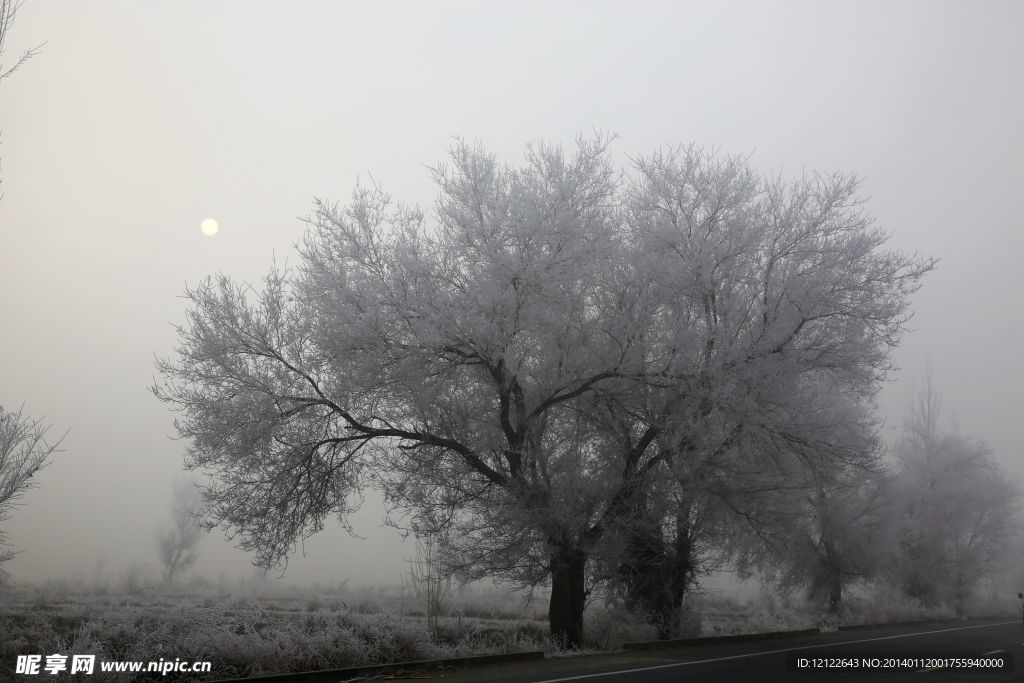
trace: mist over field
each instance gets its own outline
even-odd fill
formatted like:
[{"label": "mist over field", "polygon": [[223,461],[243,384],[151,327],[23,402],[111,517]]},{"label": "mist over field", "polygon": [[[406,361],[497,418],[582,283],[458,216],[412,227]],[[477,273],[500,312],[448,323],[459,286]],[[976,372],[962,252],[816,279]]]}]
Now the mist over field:
[{"label": "mist over field", "polygon": [[[32,1],[2,4],[0,76],[0,556],[13,628],[36,606],[98,615],[128,593],[142,612],[164,590],[166,625],[202,611],[203,637],[228,643],[225,610],[270,610],[273,632],[294,637],[289,614],[355,616],[330,637],[370,643],[377,613],[415,620],[412,636],[357,646],[327,663],[430,655],[560,646],[616,647],[633,633],[652,638],[920,616],[1012,613],[1024,584],[1020,505],[1024,323],[1019,264],[1024,245],[1014,198],[1024,182],[1022,5],[1016,2],[778,3],[455,2],[143,3]],[[272,656],[252,667],[237,654],[237,672],[274,671]],[[100,626],[80,646],[111,649]]]}]

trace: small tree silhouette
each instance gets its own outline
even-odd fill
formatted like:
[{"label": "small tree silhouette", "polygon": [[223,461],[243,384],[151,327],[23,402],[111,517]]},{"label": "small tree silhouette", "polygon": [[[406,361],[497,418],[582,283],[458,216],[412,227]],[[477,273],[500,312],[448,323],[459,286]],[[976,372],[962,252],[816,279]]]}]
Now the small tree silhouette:
[{"label": "small tree silhouette", "polygon": [[412,564],[410,572],[414,592],[424,605],[429,629],[436,636],[439,618],[451,585],[452,575],[445,570],[442,555],[447,539],[445,533],[439,533],[417,538],[416,559]]},{"label": "small tree silhouette", "polygon": [[171,509],[172,513],[172,521],[170,527],[158,536],[158,545],[160,557],[163,567],[163,578],[166,583],[173,583],[175,577],[192,566],[199,558],[198,546],[203,530],[196,525],[196,519],[201,509],[201,497],[193,480],[181,480],[174,485]]}]

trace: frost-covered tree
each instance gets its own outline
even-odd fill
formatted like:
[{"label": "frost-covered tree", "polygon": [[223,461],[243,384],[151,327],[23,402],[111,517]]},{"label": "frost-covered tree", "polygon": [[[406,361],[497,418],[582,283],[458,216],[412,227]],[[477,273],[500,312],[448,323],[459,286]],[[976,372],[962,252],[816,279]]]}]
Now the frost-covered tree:
[{"label": "frost-covered tree", "polygon": [[[0,0],[0,59],[4,55],[8,33],[13,24],[18,10],[22,3],[20,0]],[[11,75],[27,61],[37,54],[41,46],[25,50],[13,64],[7,65],[0,63],[0,82]],[[4,192],[0,191],[1,200]]]},{"label": "frost-covered tree", "polygon": [[[6,46],[6,40],[10,29],[14,22],[18,10],[23,3],[23,0],[0,0],[0,57],[4,54]],[[6,78],[12,74],[29,59],[38,54],[40,46],[25,50],[14,63],[8,66],[0,65],[0,80]]]},{"label": "frost-covered tree", "polygon": [[[47,465],[51,457],[58,449],[61,439],[50,443],[46,438],[49,428],[40,420],[33,420],[23,415],[22,411],[9,411],[0,406],[0,522],[6,521],[24,493],[35,486],[33,477],[38,470]],[[2,564],[14,556],[15,552],[6,546],[6,537],[0,529],[0,580],[6,579],[7,575],[2,569]]]},{"label": "frost-covered tree", "polygon": [[620,596],[624,604],[647,617],[657,629],[659,638],[669,638],[678,634],[682,607],[686,596],[703,574],[719,565],[724,532],[721,526],[723,509],[715,498],[695,486],[686,487],[671,478],[651,480],[642,495],[638,494],[628,518],[624,516],[606,541],[597,557],[612,594]]},{"label": "frost-covered tree", "polygon": [[[637,162],[637,176],[628,191],[626,223],[634,258],[654,312],[642,331],[648,375],[672,379],[633,384],[634,398],[609,403],[601,422],[618,425],[631,462],[661,464],[650,472],[676,482],[679,507],[661,518],[661,538],[638,539],[647,549],[626,550],[633,585],[647,585],[653,592],[645,601],[663,628],[675,621],[688,583],[703,560],[696,551],[708,534],[700,525],[722,526],[720,508],[754,526],[769,526],[778,516],[771,492],[792,489],[794,477],[807,470],[828,471],[850,447],[839,442],[834,420],[817,416],[830,393],[840,392],[861,403],[869,401],[890,366],[889,354],[908,316],[908,298],[932,264],[883,249],[887,237],[865,213],[853,178],[816,176],[787,183],[761,177],[742,158],[717,156],[692,147],[667,149]],[[650,556],[649,571],[666,579],[644,577],[636,559],[657,545],[662,549]],[[626,517],[626,535],[635,534],[635,525]],[[667,603],[655,608],[654,594]]]},{"label": "frost-covered tree", "polygon": [[198,518],[202,510],[202,497],[194,481],[187,479],[176,481],[172,488],[171,521],[167,528],[160,532],[157,538],[158,551],[163,568],[163,578],[166,583],[173,583],[176,577],[193,566],[199,557],[198,545],[202,538],[203,530],[198,524]]},{"label": "frost-covered tree", "polygon": [[746,527],[740,537],[731,540],[730,549],[743,574],[758,574],[785,593],[802,589],[812,601],[826,607],[832,615],[840,612],[846,587],[853,582],[871,579],[880,573],[892,544],[892,507],[890,477],[881,462],[881,449],[871,424],[856,422],[850,424],[836,424],[829,440],[821,442],[823,466],[805,468],[796,480],[797,485],[768,491],[768,500],[758,500],[752,505],[769,509],[771,514]]},{"label": "frost-covered tree", "polygon": [[949,603],[959,615],[965,611],[965,604],[983,580],[998,573],[1008,553],[1014,550],[1011,541],[1020,522],[1019,509],[1020,486],[1003,474],[986,444],[962,435],[953,426],[942,426],[941,402],[929,374],[910,406],[902,437],[897,445],[898,549],[894,564],[897,579],[909,596],[928,604]]},{"label": "frost-covered tree", "polygon": [[453,153],[453,168],[434,171],[441,192],[435,229],[428,229],[423,212],[394,203],[379,190],[359,188],[347,209],[318,204],[297,273],[272,272],[258,300],[225,277],[188,292],[194,307],[181,331],[179,361],[160,364],[168,383],[157,394],[186,411],[179,432],[190,440],[190,464],[215,471],[207,499],[211,516],[242,532],[242,546],[257,552],[257,561],[266,566],[284,559],[297,538],[320,529],[329,513],[347,513],[364,485],[377,483],[394,503],[416,509],[421,526],[433,524],[444,510],[459,509],[459,523],[497,531],[486,538],[510,545],[494,551],[492,566],[532,580],[552,574],[552,631],[578,643],[580,626],[570,623],[583,613],[579,540],[581,507],[592,506],[608,472],[587,472],[587,467],[613,468],[594,453],[571,408],[572,402],[606,379],[630,373],[629,284],[617,262],[617,174],[608,161],[605,140],[583,143],[573,158],[546,146],[533,149],[524,168],[504,167],[478,149],[461,144]]},{"label": "frost-covered tree", "polygon": [[885,236],[862,214],[852,180],[807,178],[789,186],[758,176],[740,159],[718,159],[695,150],[672,150],[637,162],[631,177],[610,163],[607,138],[582,141],[571,156],[549,145],[531,146],[523,166],[504,166],[475,146],[458,144],[449,165],[433,171],[440,192],[432,214],[396,203],[377,188],[357,188],[347,208],[318,203],[295,270],[271,270],[260,293],[223,275],[187,292],[192,307],[179,331],[177,358],[158,362],[165,381],[154,388],[157,396],[183,412],[178,432],[189,441],[189,464],[212,474],[206,500],[211,520],[234,530],[264,567],[284,561],[297,539],[320,529],[331,513],[345,520],[365,486],[380,486],[391,504],[411,512],[413,529],[422,534],[451,527],[446,555],[464,575],[487,574],[528,584],[551,583],[551,633],[571,646],[580,644],[592,557],[611,539],[625,536],[653,480],[686,482],[693,471],[723,482],[741,444],[791,442],[776,405],[812,371],[832,376],[857,389],[878,381],[906,317],[907,298],[932,264],[884,249]]},{"label": "frost-covered tree", "polygon": [[[45,465],[59,445],[60,440],[52,444],[48,443],[45,438],[48,428],[40,421],[33,421],[23,416],[20,410],[16,413],[5,410],[0,405],[0,522],[6,520],[20,495],[33,486],[30,479],[37,470]],[[22,2],[18,0],[0,0],[0,58],[4,56],[8,35]],[[0,81],[6,79],[27,61],[38,53],[39,47],[27,49],[13,64],[7,65],[0,63]],[[12,558],[15,552],[4,548],[5,537],[0,530],[0,564]],[[7,576],[0,568],[0,581]],[[0,200],[4,192],[0,190]]]},{"label": "frost-covered tree", "polygon": [[811,599],[827,605],[830,613],[839,614],[845,589],[850,583],[872,578],[877,575],[884,561],[889,529],[886,515],[886,480],[882,472],[855,468],[847,470],[827,483],[819,481],[806,494],[806,516],[795,524],[788,535],[791,543],[786,554],[780,556],[782,572],[777,576],[783,589],[804,588]]},{"label": "frost-covered tree", "polygon": [[[870,577],[884,560],[886,532],[886,477],[880,463],[881,452],[870,402],[853,399],[847,387],[818,379],[787,397],[787,415],[775,414],[778,423],[766,433],[742,440],[727,453],[704,461],[689,475],[693,486],[701,492],[703,516],[692,518],[690,532],[704,543],[689,559],[698,568],[703,562],[728,563],[745,577],[757,575],[786,593],[801,589],[834,612],[838,612],[845,587],[853,581]],[[661,611],[669,615],[668,604]]]}]

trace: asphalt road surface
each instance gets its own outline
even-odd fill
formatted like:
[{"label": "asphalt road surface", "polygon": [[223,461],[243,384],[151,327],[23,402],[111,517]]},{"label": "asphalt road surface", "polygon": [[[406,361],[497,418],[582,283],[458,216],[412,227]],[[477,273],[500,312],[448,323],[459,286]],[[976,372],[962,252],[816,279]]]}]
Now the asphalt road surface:
[{"label": "asphalt road surface", "polygon": [[[991,682],[1024,681],[1024,626],[1020,620],[972,620],[865,629],[767,641],[679,647],[675,649],[585,657],[551,658],[536,662],[519,662],[455,671],[425,673],[424,678],[451,683],[623,683],[809,681],[912,681],[946,683],[965,681]],[[953,670],[935,659],[964,658],[974,665],[980,660],[1014,659],[1013,666],[1003,671],[979,668]],[[803,671],[797,668],[799,658],[805,659]],[[905,670],[886,668],[901,663]],[[809,668],[825,666],[841,668]]]}]

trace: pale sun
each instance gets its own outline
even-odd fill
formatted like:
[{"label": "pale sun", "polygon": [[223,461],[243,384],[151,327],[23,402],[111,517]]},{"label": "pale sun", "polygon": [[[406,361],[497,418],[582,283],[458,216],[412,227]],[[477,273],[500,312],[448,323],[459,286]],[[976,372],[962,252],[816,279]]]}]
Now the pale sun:
[{"label": "pale sun", "polygon": [[216,235],[219,229],[219,225],[217,221],[211,218],[206,218],[201,223],[200,227],[203,234],[209,237]]}]

